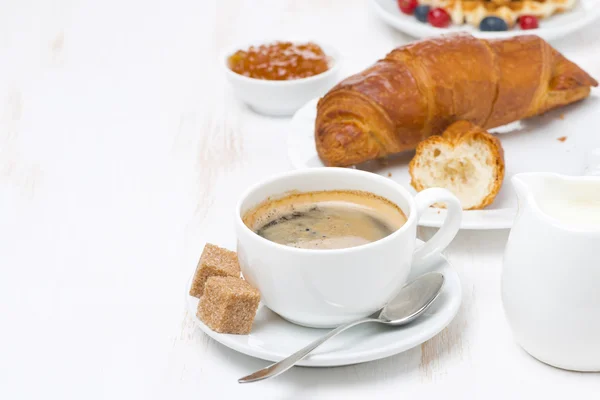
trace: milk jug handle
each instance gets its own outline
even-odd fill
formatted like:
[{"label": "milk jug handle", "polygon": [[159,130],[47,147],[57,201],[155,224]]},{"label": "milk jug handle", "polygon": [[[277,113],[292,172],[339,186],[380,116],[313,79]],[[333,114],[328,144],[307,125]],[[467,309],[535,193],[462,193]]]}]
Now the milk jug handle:
[{"label": "milk jug handle", "polygon": [[452,241],[460,229],[462,218],[462,207],[460,202],[450,191],[440,188],[431,188],[423,191],[419,192],[415,198],[417,216],[417,220],[433,205],[437,203],[445,203],[447,210],[446,217],[442,226],[434,236],[415,250],[412,269],[418,274],[427,273],[427,268],[431,263]]}]

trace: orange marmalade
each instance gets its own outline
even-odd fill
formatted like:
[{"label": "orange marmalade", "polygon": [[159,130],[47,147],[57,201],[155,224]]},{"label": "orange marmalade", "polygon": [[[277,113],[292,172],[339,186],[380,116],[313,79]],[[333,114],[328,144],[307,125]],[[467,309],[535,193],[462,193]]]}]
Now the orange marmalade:
[{"label": "orange marmalade", "polygon": [[229,69],[237,73],[252,78],[268,80],[290,80],[310,77],[324,72],[329,69],[328,58],[319,45],[313,43],[299,44],[288,42],[277,42],[270,44],[262,45],[257,47],[253,46],[246,50],[239,50],[228,58]]}]

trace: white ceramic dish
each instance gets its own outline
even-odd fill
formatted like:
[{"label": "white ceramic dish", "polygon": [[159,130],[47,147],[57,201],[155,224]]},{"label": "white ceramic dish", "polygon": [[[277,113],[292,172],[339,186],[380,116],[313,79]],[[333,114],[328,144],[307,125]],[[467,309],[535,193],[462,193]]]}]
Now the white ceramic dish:
[{"label": "white ceramic dish", "polygon": [[600,176],[572,177],[543,173],[517,174],[512,180],[521,201],[520,211],[509,237],[504,255],[501,282],[502,301],[506,317],[516,341],[531,355],[541,361],[560,368],[579,371],[600,372],[600,296],[598,291],[600,255],[597,246],[600,241]]},{"label": "white ceramic dish", "polygon": [[[493,130],[499,133],[505,153],[506,173],[505,182],[494,203],[484,210],[464,211],[462,222],[462,229],[495,229],[510,228],[516,215],[517,199],[511,186],[505,183],[515,174],[522,172],[553,172],[568,175],[583,175],[595,166],[590,165],[591,151],[600,147],[600,135],[597,130],[600,125],[600,95],[594,93],[591,97],[579,103],[556,110],[540,117],[536,117]],[[324,166],[317,155],[314,139],[314,129],[317,99],[305,104],[293,117],[288,139],[288,155],[293,166],[298,169],[320,167]],[[406,187],[412,193],[416,193],[410,185],[410,177],[407,166],[413,154],[402,154],[392,159],[385,165],[379,162],[373,162],[362,164],[357,168],[387,176]],[[443,223],[446,211],[432,208],[424,214],[418,223],[423,226],[439,227]],[[563,142],[556,140],[562,137],[568,138]]]},{"label": "white ceramic dish", "polygon": [[494,38],[502,38],[526,34],[535,34],[547,40],[554,40],[579,30],[598,19],[600,15],[600,5],[597,0],[579,0],[574,9],[563,14],[553,16],[541,21],[538,29],[524,31],[517,28],[504,32],[483,32],[469,25],[457,26],[452,26],[448,28],[437,28],[417,20],[414,16],[403,14],[399,9],[396,0],[370,0],[372,7],[377,15],[389,25],[400,31],[417,38],[424,38],[447,33],[466,31],[477,37],[489,39]]},{"label": "white ceramic dish", "polygon": [[331,65],[330,69],[320,74],[311,77],[284,81],[273,81],[250,78],[233,72],[228,66],[228,57],[238,50],[267,43],[271,43],[275,40],[254,41],[229,47],[223,51],[220,57],[220,64],[237,97],[258,113],[273,116],[290,116],[309,100],[324,94],[339,81],[339,72],[341,61],[340,53],[330,46],[314,40],[306,40],[289,40],[295,43],[305,43],[310,42],[318,44],[329,57]]},{"label": "white ceramic dish", "polygon": [[[441,295],[427,312],[415,322],[405,327],[395,328],[387,327],[376,324],[365,324],[349,330],[334,338],[298,364],[302,366],[319,367],[328,367],[355,364],[380,359],[397,354],[419,345],[435,336],[449,324],[455,316],[460,306],[462,295],[459,277],[445,258],[440,256],[430,269],[444,274],[445,282]],[[328,330],[303,327],[290,323],[261,304],[258,310],[251,335],[238,335],[220,334],[211,330],[199,320],[197,321],[201,330],[218,342],[236,351],[254,357],[270,361],[278,361],[288,356],[309,343],[325,334]],[[187,295],[186,299],[188,312],[196,316],[198,299]]]},{"label": "white ceramic dish", "polygon": [[[434,188],[423,191],[414,197],[400,185],[386,178],[367,172],[345,168],[315,168],[292,171],[277,175],[252,186],[241,197],[236,208],[235,222],[239,265],[246,280],[260,291],[263,304],[287,320],[300,325],[316,328],[331,328],[366,317],[380,309],[399,292],[410,273],[424,274],[431,259],[435,259],[451,242],[460,229],[462,213],[460,201],[448,191]],[[242,218],[250,210],[270,198],[277,198],[292,191],[311,192],[324,190],[357,190],[369,192],[387,199],[399,207],[408,219],[399,229],[382,239],[355,247],[319,250],[296,248],[272,242],[258,235],[245,224]],[[432,204],[445,203],[450,206],[447,220],[439,231],[421,247],[417,247],[417,225],[420,217]],[[365,265],[369,265],[369,273],[365,274]],[[341,276],[345,277],[340,285]]]}]

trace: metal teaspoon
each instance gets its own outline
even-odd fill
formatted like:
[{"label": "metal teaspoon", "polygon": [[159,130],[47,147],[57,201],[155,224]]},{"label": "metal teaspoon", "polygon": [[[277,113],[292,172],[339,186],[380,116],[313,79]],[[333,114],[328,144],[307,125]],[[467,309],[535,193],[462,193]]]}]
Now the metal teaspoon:
[{"label": "metal teaspoon", "polygon": [[433,272],[422,276],[404,286],[398,295],[383,308],[376,319],[369,317],[342,325],[331,331],[323,337],[311,343],[288,357],[265,368],[255,372],[238,380],[239,383],[250,383],[278,376],[292,367],[307,356],[314,350],[330,339],[342,332],[357,325],[368,322],[374,322],[392,326],[399,326],[408,324],[424,313],[440,294],[444,283],[444,278],[441,273]]}]

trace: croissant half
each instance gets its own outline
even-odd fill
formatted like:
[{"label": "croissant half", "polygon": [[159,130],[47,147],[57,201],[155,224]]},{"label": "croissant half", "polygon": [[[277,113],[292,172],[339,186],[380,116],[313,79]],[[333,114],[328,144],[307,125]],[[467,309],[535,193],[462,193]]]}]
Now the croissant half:
[{"label": "croissant half", "polygon": [[416,148],[419,142],[432,135],[441,133],[454,122],[464,120],[487,129],[497,127],[584,99],[590,94],[590,87],[598,85],[597,81],[537,36],[521,36],[500,40],[481,40],[467,34],[457,34],[420,41],[394,50],[370,68],[339,83],[318,102],[315,130],[316,148],[321,159],[327,166],[347,166]]}]

